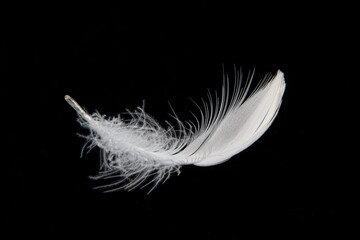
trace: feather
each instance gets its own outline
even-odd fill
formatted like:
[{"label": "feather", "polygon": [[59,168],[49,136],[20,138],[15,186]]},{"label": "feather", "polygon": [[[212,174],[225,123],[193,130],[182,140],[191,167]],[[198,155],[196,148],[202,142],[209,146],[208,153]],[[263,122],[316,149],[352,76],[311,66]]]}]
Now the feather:
[{"label": "feather", "polygon": [[201,118],[197,120],[197,125],[190,122],[183,122],[175,115],[178,125],[176,131],[174,126],[170,125],[165,129],[152,117],[146,113],[143,108],[139,107],[133,112],[129,112],[131,120],[125,120],[119,116],[110,118],[97,112],[91,115],[84,111],[74,99],[66,94],[65,99],[78,113],[78,120],[81,126],[90,130],[90,134],[86,137],[89,150],[96,146],[102,150],[101,168],[98,175],[93,178],[105,178],[120,177],[117,181],[101,187],[109,187],[110,191],[121,189],[131,190],[137,187],[153,184],[152,190],[160,183],[165,181],[174,172],[180,173],[180,167],[184,165],[193,164],[197,166],[210,166],[222,163],[248,147],[264,134],[271,124],[278,113],[285,87],[284,74],[279,70],[274,77],[267,75],[247,98],[253,75],[245,82],[245,87],[241,87],[242,75],[237,71],[234,88],[230,97],[228,76],[223,84],[221,97],[215,96],[214,100],[208,95],[209,103],[203,102],[204,108],[201,112]]}]

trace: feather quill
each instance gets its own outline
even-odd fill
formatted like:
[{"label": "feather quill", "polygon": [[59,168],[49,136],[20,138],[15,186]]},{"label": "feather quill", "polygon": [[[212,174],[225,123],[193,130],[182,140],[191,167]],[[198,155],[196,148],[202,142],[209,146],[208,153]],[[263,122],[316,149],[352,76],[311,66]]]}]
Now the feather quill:
[{"label": "feather quill", "polygon": [[164,128],[152,117],[146,113],[143,108],[139,107],[133,112],[129,112],[131,120],[124,120],[120,116],[109,118],[96,112],[91,115],[84,111],[74,99],[66,94],[65,99],[78,113],[78,120],[81,126],[90,130],[90,134],[86,137],[89,150],[97,145],[102,151],[101,169],[95,178],[103,178],[120,177],[117,181],[101,187],[109,187],[110,191],[121,189],[131,190],[137,187],[153,184],[152,190],[160,183],[168,179],[171,174],[175,172],[180,173],[180,167],[184,165],[193,164],[197,166],[209,166],[219,164],[229,159],[234,155],[244,150],[261,137],[271,124],[279,111],[285,87],[284,74],[279,70],[274,77],[267,75],[247,98],[253,75],[245,82],[245,87],[241,87],[242,75],[237,71],[234,88],[230,97],[229,82],[228,78],[224,82],[221,97],[215,96],[214,100],[209,93],[209,103],[203,102],[204,108],[201,112],[201,119],[197,120],[197,125],[187,122],[183,122],[175,115],[178,125],[177,129],[169,124],[168,128]]}]

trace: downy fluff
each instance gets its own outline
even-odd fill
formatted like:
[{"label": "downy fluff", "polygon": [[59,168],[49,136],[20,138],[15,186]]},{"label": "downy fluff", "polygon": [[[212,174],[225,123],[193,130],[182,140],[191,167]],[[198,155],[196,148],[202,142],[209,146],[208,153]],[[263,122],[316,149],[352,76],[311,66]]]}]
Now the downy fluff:
[{"label": "downy fluff", "polygon": [[241,87],[241,74],[237,71],[233,92],[230,94],[228,77],[224,82],[221,95],[213,100],[209,94],[209,103],[203,102],[204,108],[201,112],[201,118],[197,120],[197,125],[187,122],[183,122],[176,117],[178,123],[176,128],[170,125],[165,129],[152,117],[145,113],[144,109],[139,107],[133,112],[129,112],[131,120],[124,120],[120,116],[108,118],[96,112],[89,116],[70,96],[66,95],[65,99],[77,112],[81,126],[90,130],[90,134],[86,137],[89,149],[98,146],[102,151],[101,168],[97,178],[107,178],[118,177],[116,181],[106,186],[111,191],[118,189],[130,190],[140,186],[145,186],[151,183],[154,188],[160,183],[165,181],[174,172],[180,173],[181,165],[193,164],[199,166],[209,166],[221,163],[250,146],[267,130],[277,115],[285,88],[284,74],[279,70],[274,77],[267,75],[247,98],[253,75],[246,81],[245,86]]}]

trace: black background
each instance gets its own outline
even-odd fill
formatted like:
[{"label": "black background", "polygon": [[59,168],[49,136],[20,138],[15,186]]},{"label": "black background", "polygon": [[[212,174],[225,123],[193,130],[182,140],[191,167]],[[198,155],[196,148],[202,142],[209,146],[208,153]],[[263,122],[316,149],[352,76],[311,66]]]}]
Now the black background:
[{"label": "black background", "polygon": [[[350,117],[351,89],[356,85],[355,77],[349,74],[351,58],[355,53],[352,47],[353,17],[348,6],[248,6],[244,4],[230,5],[206,2],[199,4],[156,4],[125,6],[112,9],[57,8],[2,9],[0,53],[1,105],[5,142],[3,148],[2,171],[5,175],[3,193],[6,224],[1,226],[1,235],[4,239],[25,236],[100,238],[115,237],[119,239],[252,239],[260,237],[273,237],[291,239],[326,239],[351,235],[355,232],[355,158],[351,153],[350,138],[355,116]],[[75,133],[87,133],[76,123],[76,114],[64,100],[64,95],[69,94],[90,112],[97,110],[109,116],[140,106],[145,98],[145,110],[165,125],[165,120],[171,121],[169,102],[182,119],[192,118],[188,111],[197,109],[188,97],[199,102],[209,89],[213,92],[221,88],[224,63],[225,73],[233,74],[233,63],[246,73],[256,67],[255,82],[259,81],[268,71],[274,73],[279,69],[284,72],[287,86],[279,114],[269,130],[253,145],[223,164],[206,168],[191,166],[184,166],[179,177],[175,175],[148,195],[148,189],[107,193],[92,188],[103,184],[87,177],[96,174],[99,166],[99,152],[97,148],[80,159],[80,151],[84,141]]]}]

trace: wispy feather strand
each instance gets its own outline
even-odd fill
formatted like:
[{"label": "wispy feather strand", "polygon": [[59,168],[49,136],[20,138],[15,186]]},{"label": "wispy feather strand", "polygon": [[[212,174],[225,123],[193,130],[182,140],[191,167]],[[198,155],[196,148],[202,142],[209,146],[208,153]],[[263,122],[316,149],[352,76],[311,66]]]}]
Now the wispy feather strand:
[{"label": "wispy feather strand", "polygon": [[247,97],[253,75],[248,76],[245,86],[241,88],[243,76],[237,70],[233,93],[230,96],[229,78],[225,78],[220,98],[216,93],[214,98],[208,93],[209,102],[203,101],[203,109],[199,106],[201,118],[196,120],[196,124],[189,122],[183,122],[173,113],[178,125],[176,128],[171,124],[165,129],[152,117],[146,113],[142,107],[138,107],[134,112],[129,112],[131,120],[124,120],[120,116],[109,118],[97,112],[91,115],[85,112],[70,96],[66,95],[65,99],[77,112],[81,126],[90,130],[90,134],[86,136],[89,150],[97,145],[102,151],[101,168],[99,174],[96,178],[119,178],[115,182],[101,187],[108,187],[109,191],[120,189],[132,190],[137,187],[153,184],[152,190],[160,183],[166,181],[173,172],[180,173],[181,165],[193,164],[199,166],[209,166],[222,163],[248,147],[258,139],[269,127],[278,113],[285,87],[284,74],[279,70],[275,77],[268,75],[262,80],[251,94]]}]

